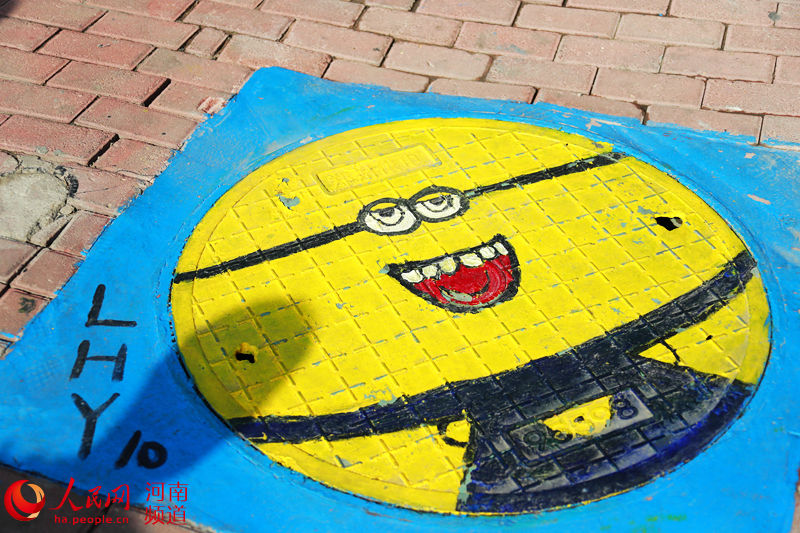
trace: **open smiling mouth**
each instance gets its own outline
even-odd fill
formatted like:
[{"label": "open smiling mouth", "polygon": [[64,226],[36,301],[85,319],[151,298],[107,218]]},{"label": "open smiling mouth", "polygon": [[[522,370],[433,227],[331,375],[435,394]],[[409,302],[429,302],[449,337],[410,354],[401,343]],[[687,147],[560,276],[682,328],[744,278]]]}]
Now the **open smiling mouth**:
[{"label": "open smiling mouth", "polygon": [[389,274],[416,295],[435,305],[456,312],[476,312],[512,298],[518,290],[520,274],[517,258],[513,248],[503,236],[498,234],[489,241],[474,247],[428,260],[389,265]]}]

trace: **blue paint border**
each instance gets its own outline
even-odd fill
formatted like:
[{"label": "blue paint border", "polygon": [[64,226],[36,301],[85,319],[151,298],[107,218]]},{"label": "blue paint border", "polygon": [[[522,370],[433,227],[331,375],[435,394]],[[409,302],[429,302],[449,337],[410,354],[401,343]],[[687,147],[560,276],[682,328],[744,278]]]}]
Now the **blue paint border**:
[{"label": "blue paint border", "polygon": [[[239,94],[223,111],[199,127],[182,153],[140,198],[105,231],[76,275],[37,319],[1,366],[8,389],[0,403],[0,421],[6,429],[0,448],[0,462],[62,480],[74,477],[78,486],[111,488],[128,482],[138,503],[144,502],[146,481],[188,484],[187,518],[220,531],[294,530],[323,531],[374,527],[385,531],[482,531],[502,526],[510,530],[640,531],[788,531],[791,518],[797,467],[800,463],[799,430],[792,390],[800,371],[792,356],[797,343],[800,299],[794,290],[800,270],[800,211],[796,193],[800,179],[800,155],[747,145],[739,139],[674,128],[648,128],[631,119],[613,118],[546,105],[525,105],[432,95],[405,94],[367,87],[336,84],[280,69],[257,71]],[[519,121],[560,129],[605,141],[677,177],[725,217],[748,244],[759,263],[772,309],[774,348],[759,390],[742,416],[711,448],[674,472],[636,490],[592,504],[535,515],[504,517],[462,517],[420,513],[383,505],[326,488],[272,462],[231,433],[198,398],[176,355],[167,302],[172,271],[186,238],[211,205],[238,180],[274,157],[314,140],[354,128],[395,120],[461,116]],[[142,429],[144,440],[158,440],[169,448],[169,462],[156,472],[129,465],[117,471],[111,466],[134,429]],[[91,340],[91,354],[114,354],[123,341],[130,349],[124,382],[111,383],[109,365],[89,363],[80,379],[67,380],[79,341]],[[94,408],[116,391],[122,395],[100,418],[92,454],[83,462],[76,458],[83,422],[69,395],[78,392]],[[103,316],[140,321],[136,330],[82,326],[97,282],[109,286]],[[752,199],[748,194],[769,201],[769,205]]]}]

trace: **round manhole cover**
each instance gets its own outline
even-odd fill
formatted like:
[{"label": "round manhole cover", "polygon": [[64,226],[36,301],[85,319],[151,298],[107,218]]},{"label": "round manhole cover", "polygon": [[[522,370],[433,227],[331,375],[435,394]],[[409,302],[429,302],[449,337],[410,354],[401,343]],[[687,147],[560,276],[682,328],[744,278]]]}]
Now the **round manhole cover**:
[{"label": "round manhole cover", "polygon": [[714,210],[672,177],[607,145],[575,135],[519,123],[472,119],[421,119],[377,125],[330,136],[276,158],[237,183],[207,212],[187,242],[176,270],[171,299],[179,350],[205,401],[239,434],[276,462],[332,487],[372,499],[421,510],[472,513],[523,513],[594,500],[636,487],[693,458],[736,418],[759,381],[769,353],[769,309],[755,260],[740,239]]}]

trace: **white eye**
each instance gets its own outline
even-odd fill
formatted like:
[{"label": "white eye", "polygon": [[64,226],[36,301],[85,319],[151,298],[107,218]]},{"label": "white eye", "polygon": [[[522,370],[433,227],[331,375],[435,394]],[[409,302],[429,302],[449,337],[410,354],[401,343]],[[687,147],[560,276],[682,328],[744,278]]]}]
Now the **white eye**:
[{"label": "white eye", "polygon": [[366,207],[361,217],[364,224],[372,231],[377,233],[390,234],[405,233],[413,230],[419,225],[419,221],[406,205],[405,205],[386,200],[374,203]]},{"label": "white eye", "polygon": [[453,191],[446,189],[428,189],[416,195],[413,199],[413,205],[415,210],[423,219],[433,221],[451,218],[459,214],[464,211],[466,206],[461,196],[457,191]]}]

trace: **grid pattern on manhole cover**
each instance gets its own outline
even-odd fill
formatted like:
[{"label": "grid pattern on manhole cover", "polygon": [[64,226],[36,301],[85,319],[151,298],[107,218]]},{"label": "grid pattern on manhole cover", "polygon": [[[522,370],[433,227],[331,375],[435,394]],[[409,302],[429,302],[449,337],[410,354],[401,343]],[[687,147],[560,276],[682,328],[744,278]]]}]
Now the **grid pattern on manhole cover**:
[{"label": "grid pattern on manhole cover", "polygon": [[476,513],[526,512],[596,499],[640,485],[696,455],[733,420],[758,381],[769,351],[768,308],[754,259],[720,215],[673,178],[609,145],[561,132],[517,123],[472,119],[425,119],[380,125],[342,133],[294,150],[244,177],[209,210],[187,243],[177,268],[172,303],[179,349],[202,394],[219,415],[272,459],[336,488],[411,508]]}]

